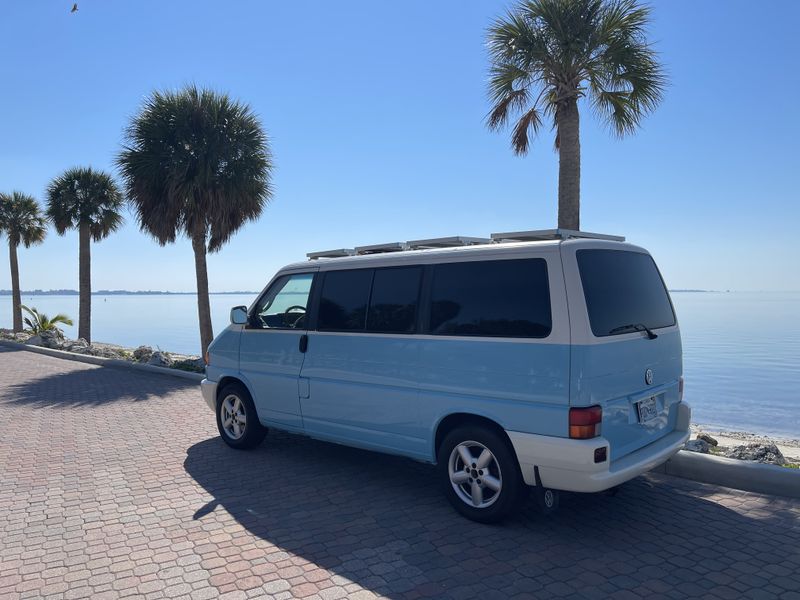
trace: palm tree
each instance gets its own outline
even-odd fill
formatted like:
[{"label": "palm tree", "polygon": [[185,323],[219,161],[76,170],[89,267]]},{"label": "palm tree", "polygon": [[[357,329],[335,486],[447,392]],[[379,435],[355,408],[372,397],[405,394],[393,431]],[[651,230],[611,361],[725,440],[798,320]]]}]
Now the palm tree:
[{"label": "palm tree", "polygon": [[272,160],[267,138],[258,119],[248,106],[211,90],[188,86],[179,91],[153,92],[127,129],[125,144],[117,159],[125,184],[128,197],[142,229],[150,234],[162,245],[173,242],[181,233],[191,240],[195,261],[201,346],[203,354],[213,338],[208,292],[206,253],[218,251],[245,222],[257,219],[272,195],[271,184]]},{"label": "palm tree", "polygon": [[89,168],[76,167],[66,171],[50,183],[47,190],[48,202],[47,214],[59,235],[64,235],[68,229],[77,229],[79,234],[79,303],[78,336],[91,343],[91,298],[90,247],[92,239],[96,242],[105,238],[120,227],[123,221],[120,211],[123,204],[123,197],[116,183],[109,174]]},{"label": "palm tree", "polygon": [[489,85],[492,107],[486,121],[491,130],[503,128],[513,113],[516,119],[512,133],[512,148],[517,155],[527,154],[531,134],[535,136],[546,118],[551,119],[555,130],[555,147],[559,154],[558,227],[579,230],[580,175],[579,99],[586,98],[597,115],[620,137],[635,131],[644,117],[653,110],[661,100],[666,80],[656,54],[645,38],[651,10],[632,0],[527,0],[519,3],[503,17],[496,20],[489,29],[488,44],[491,63]]},{"label": "palm tree", "polygon": [[71,318],[64,314],[60,313],[51,318],[45,314],[40,312],[34,307],[28,307],[22,304],[21,307],[30,316],[25,318],[25,323],[33,334],[38,335],[46,331],[61,330],[56,326],[63,323],[72,327],[73,323]]},{"label": "palm tree", "polygon": [[17,249],[21,242],[26,248],[44,241],[46,233],[46,222],[35,199],[18,191],[14,191],[10,194],[0,194],[0,233],[5,233],[8,239],[12,288],[13,332],[21,332],[23,325],[21,309],[21,298]]}]

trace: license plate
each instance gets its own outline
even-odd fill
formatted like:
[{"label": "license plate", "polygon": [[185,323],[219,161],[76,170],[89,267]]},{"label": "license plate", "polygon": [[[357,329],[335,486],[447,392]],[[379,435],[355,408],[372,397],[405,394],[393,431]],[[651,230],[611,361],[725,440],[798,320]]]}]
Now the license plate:
[{"label": "license plate", "polygon": [[655,396],[639,401],[637,404],[638,415],[640,423],[645,423],[654,419],[658,416],[658,412],[656,398]]}]

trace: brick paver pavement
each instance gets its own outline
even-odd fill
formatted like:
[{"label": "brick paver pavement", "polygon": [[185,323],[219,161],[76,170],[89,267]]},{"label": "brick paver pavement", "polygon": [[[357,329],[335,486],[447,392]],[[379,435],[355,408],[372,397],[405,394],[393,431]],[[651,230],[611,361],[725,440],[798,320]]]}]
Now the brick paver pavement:
[{"label": "brick paver pavement", "polygon": [[624,485],[618,495],[562,495],[562,510],[550,518],[539,515],[533,506],[502,526],[476,525],[456,515],[438,491],[430,466],[282,434],[270,434],[260,448],[250,453],[231,450],[218,438],[212,414],[202,402],[196,385],[176,378],[82,364],[0,347],[0,598],[118,598],[298,597],[319,599],[387,597],[396,598],[606,598],[800,598],[800,502],[733,491],[652,474]]}]

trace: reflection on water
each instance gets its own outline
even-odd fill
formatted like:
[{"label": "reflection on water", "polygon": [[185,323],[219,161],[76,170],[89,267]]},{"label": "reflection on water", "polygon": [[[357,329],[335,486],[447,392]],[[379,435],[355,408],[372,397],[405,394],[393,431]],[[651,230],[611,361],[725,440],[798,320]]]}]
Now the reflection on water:
[{"label": "reflection on water", "polygon": [[[754,293],[672,293],[682,332],[686,386],[686,400],[692,404],[695,422],[721,428],[740,429],[767,434],[800,437],[800,323],[800,293]],[[183,353],[197,353],[199,346],[196,298],[192,295],[155,296],[93,296],[93,337],[97,340],[133,347],[143,344]],[[49,315],[64,311],[78,323],[78,296],[36,296],[23,298],[23,303],[36,307]],[[248,305],[255,299],[255,295],[211,295],[211,308],[214,331],[219,333],[227,324],[230,307],[242,304]],[[11,298],[3,295],[0,299],[0,327],[11,327]],[[65,327],[68,337],[76,337],[76,327]]]}]

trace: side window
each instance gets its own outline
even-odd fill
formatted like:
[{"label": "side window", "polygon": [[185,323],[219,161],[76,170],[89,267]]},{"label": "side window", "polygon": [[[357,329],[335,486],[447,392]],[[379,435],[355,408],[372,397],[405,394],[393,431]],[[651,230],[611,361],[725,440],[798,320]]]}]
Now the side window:
[{"label": "side window", "polygon": [[422,267],[396,267],[394,268],[382,268],[375,271],[370,302],[367,319],[366,331],[381,333],[414,333],[417,315],[418,300],[422,271]]},{"label": "side window", "polygon": [[265,294],[259,299],[251,318],[251,325],[258,328],[306,329],[306,312],[310,290],[314,275],[310,274],[285,275],[275,281]]},{"label": "side window", "polygon": [[490,261],[454,263],[435,265],[431,293],[430,333],[436,335],[454,335],[543,338],[548,336],[552,328],[552,319],[546,261],[542,259],[515,259]]},{"label": "side window", "polygon": [[330,271],[325,273],[320,301],[318,324],[318,329],[324,331],[363,331],[365,327],[367,309],[373,273],[373,269],[362,269],[343,271]]}]

